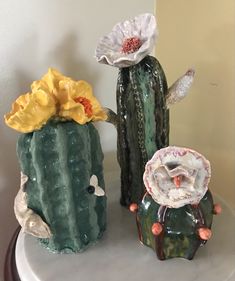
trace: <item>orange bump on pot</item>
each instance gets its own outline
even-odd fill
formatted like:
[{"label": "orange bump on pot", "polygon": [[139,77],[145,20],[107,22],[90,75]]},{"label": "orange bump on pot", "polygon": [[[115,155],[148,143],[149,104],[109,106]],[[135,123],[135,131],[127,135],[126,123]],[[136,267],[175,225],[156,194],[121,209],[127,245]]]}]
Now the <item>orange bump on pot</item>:
[{"label": "orange bump on pot", "polygon": [[153,235],[157,235],[156,236],[160,234],[162,232],[163,228],[161,224],[159,223],[154,223],[152,226],[152,231]]},{"label": "orange bump on pot", "polygon": [[222,210],[222,208],[220,204],[214,204],[213,214],[214,213],[216,215],[221,214]]},{"label": "orange bump on pot", "polygon": [[138,205],[136,203],[132,203],[129,207],[129,210],[134,213],[135,211],[136,213],[138,209]]},{"label": "orange bump on pot", "polygon": [[198,233],[201,239],[204,240],[208,240],[210,239],[212,235],[212,231],[208,228],[199,228],[198,231]]}]

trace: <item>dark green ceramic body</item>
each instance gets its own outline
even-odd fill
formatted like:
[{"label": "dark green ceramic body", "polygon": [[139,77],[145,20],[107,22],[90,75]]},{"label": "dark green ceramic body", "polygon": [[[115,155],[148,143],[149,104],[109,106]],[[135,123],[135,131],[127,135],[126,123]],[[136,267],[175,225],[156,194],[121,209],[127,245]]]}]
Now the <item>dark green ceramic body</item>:
[{"label": "dark green ceramic body", "polygon": [[139,63],[130,67],[120,69],[117,84],[117,117],[118,145],[118,159],[121,169],[121,204],[128,206],[132,203],[139,203],[145,192],[145,188],[142,179],[146,162],[149,160],[158,149],[168,146],[169,142],[169,113],[166,106],[167,82],[162,68],[158,61],[153,57],[147,56]]},{"label": "dark green ceramic body", "polygon": [[[186,205],[180,208],[175,209],[173,208],[167,208],[156,203],[149,194],[146,194],[139,206],[137,214],[137,223],[140,240],[143,244],[152,248],[156,251],[157,256],[161,260],[178,257],[189,259],[189,260],[193,258],[199,246],[205,244],[206,240],[201,240],[198,234],[198,228],[203,227],[211,228],[213,216],[213,199],[211,193],[208,191],[200,202],[198,206]],[[152,225],[157,222],[160,222],[163,227],[162,233],[158,236],[154,236],[151,231]]]},{"label": "dark green ceramic body", "polygon": [[96,195],[88,193],[87,188],[89,185],[91,176],[96,174],[100,187],[104,188],[103,168],[102,166],[103,156],[98,133],[94,126],[90,123],[84,125],[80,125],[74,122],[59,122],[51,121],[40,130],[35,132],[21,135],[18,141],[17,150],[21,171],[29,177],[26,187],[28,207],[40,215],[49,226],[53,235],[51,239],[40,239],[43,245],[55,252],[77,252],[82,251],[89,245],[97,241],[102,235],[106,227],[106,196],[98,197]]}]

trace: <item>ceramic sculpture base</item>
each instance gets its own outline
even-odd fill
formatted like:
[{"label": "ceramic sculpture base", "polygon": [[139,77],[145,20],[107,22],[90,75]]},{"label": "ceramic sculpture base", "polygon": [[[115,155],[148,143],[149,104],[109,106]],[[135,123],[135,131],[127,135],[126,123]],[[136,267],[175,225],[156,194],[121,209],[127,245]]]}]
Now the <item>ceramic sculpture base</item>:
[{"label": "ceramic sculpture base", "polygon": [[16,250],[16,261],[19,274],[22,281],[49,281],[53,280],[60,281],[72,281],[77,280],[86,281],[115,281],[126,280],[133,281],[154,280],[163,281],[167,280],[176,281],[199,281],[203,280],[224,281],[235,281],[235,215],[221,199],[215,196],[216,202],[222,203],[223,213],[214,220],[213,227],[213,236],[204,247],[200,248],[195,256],[194,260],[190,261],[183,259],[172,259],[165,261],[158,261],[155,253],[152,249],[140,244],[137,235],[135,221],[132,214],[126,209],[119,206],[119,175],[116,171],[115,173],[106,174],[108,205],[108,224],[107,231],[104,235],[103,239],[94,246],[89,248],[86,252],[79,254],[52,254],[38,244],[37,240],[31,236],[20,233],[17,243]]}]

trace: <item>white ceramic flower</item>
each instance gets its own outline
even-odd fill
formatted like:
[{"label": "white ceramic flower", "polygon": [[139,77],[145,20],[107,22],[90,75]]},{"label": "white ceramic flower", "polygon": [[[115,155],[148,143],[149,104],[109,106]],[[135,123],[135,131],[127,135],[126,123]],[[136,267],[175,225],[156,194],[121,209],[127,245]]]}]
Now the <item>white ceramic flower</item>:
[{"label": "white ceramic flower", "polygon": [[166,206],[170,208],[178,208],[188,204],[198,204],[205,194],[207,190],[211,174],[211,170],[209,161],[205,159],[205,157],[193,150],[187,148],[175,147],[170,147],[164,148],[156,152],[150,161],[146,164],[145,171],[143,178],[147,191],[158,204]]},{"label": "white ceramic flower", "polygon": [[104,190],[98,185],[98,179],[96,175],[92,175],[90,179],[90,186],[94,188],[94,194],[97,196],[104,196],[105,194]]},{"label": "white ceramic flower", "polygon": [[21,179],[20,190],[19,190],[14,202],[14,209],[15,215],[18,221],[22,228],[23,232],[27,233],[39,238],[50,238],[52,235],[50,228],[43,220],[39,215],[35,213],[32,209],[28,208],[27,198],[27,194],[25,190],[26,186],[26,182],[28,181],[28,176],[23,174],[21,171]]},{"label": "white ceramic flower", "polygon": [[146,56],[151,53],[155,43],[157,36],[157,27],[155,18],[152,14],[147,13],[140,15],[131,20],[127,20],[123,22],[116,24],[111,32],[107,35],[101,38],[98,44],[95,54],[96,58],[98,62],[111,65],[117,67],[121,68],[130,66],[136,64],[142,60]]}]

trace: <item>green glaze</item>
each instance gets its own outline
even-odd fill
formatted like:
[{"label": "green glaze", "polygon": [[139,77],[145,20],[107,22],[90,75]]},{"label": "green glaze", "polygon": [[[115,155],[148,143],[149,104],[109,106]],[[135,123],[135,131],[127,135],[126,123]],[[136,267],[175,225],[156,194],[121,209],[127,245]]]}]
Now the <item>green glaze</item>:
[{"label": "green glaze", "polygon": [[138,64],[125,68],[120,69],[117,86],[117,120],[118,142],[118,159],[121,169],[121,204],[128,206],[132,203],[139,203],[145,191],[145,189],[142,178],[146,162],[152,157],[156,150],[168,146],[169,142],[169,113],[166,106],[167,82],[162,68],[158,61],[153,57],[147,56]]},{"label": "green glaze", "polygon": [[99,186],[104,189],[103,166],[102,168],[103,155],[100,144],[98,132],[91,123],[80,125],[73,121],[63,122],[50,121],[41,130],[26,134],[21,135],[18,140],[17,151],[21,169],[23,173],[29,177],[26,187],[28,207],[40,215],[49,226],[53,235],[51,239],[40,239],[41,243],[54,252],[76,252],[83,251],[88,245],[97,241],[102,235],[106,227],[106,196],[99,197],[93,194],[88,193],[87,188],[90,184],[90,179],[92,175],[97,175]]},{"label": "green glaze", "polygon": [[[213,201],[211,193],[208,191],[200,202],[198,206],[186,205],[177,209],[163,207],[156,203],[149,194],[146,194],[139,206],[137,214],[137,221],[140,239],[146,245],[152,248],[156,251],[158,258],[162,260],[177,257],[192,259],[199,246],[205,244],[205,241],[200,239],[197,231],[199,227],[204,227],[211,228],[213,216]],[[163,227],[162,233],[158,236],[154,236],[151,231],[152,225],[157,222],[160,222]]]}]

